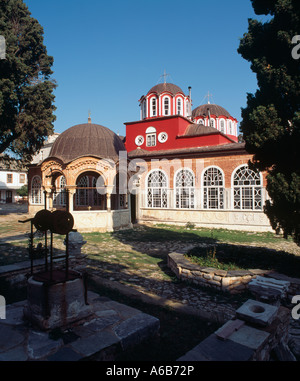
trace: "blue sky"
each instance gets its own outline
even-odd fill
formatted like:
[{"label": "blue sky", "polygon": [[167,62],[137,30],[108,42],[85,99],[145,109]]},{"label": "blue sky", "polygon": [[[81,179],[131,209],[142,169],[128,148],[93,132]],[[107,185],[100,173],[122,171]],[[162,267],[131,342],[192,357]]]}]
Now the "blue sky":
[{"label": "blue sky", "polygon": [[44,40],[49,55],[54,56],[53,77],[59,84],[55,92],[56,117],[55,132],[62,132],[73,125],[87,122],[88,114],[90,109],[93,123],[104,125],[120,135],[125,135],[124,123],[139,120],[139,98],[148,92],[151,87],[162,81],[160,77],[165,69],[169,76],[166,81],[175,83],[188,95],[188,86],[192,87],[193,109],[206,102],[205,97],[209,91],[212,95],[212,102],[224,107],[241,122],[241,107],[245,107],[247,92],[255,92],[257,85],[255,74],[251,72],[250,64],[237,53],[239,40],[248,29],[248,18],[261,18],[254,14],[250,0],[217,0],[208,2],[203,0],[108,0],[24,0],[32,14],[44,28]]}]

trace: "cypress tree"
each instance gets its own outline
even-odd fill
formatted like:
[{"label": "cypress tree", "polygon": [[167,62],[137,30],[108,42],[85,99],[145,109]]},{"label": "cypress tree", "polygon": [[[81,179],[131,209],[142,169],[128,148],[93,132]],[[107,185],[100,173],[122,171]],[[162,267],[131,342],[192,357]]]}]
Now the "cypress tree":
[{"label": "cypress tree", "polygon": [[6,50],[5,59],[0,59],[0,153],[10,151],[25,162],[29,161],[34,153],[40,149],[46,139],[53,131],[54,114],[55,109],[53,92],[56,86],[55,81],[51,79],[53,59],[48,53],[43,41],[43,29],[36,19],[32,17],[27,7],[22,0],[1,0],[0,9],[0,33],[5,39]]},{"label": "cypress tree", "polygon": [[242,117],[241,128],[248,152],[254,155],[250,165],[254,169],[267,171],[267,190],[270,197],[265,206],[265,211],[273,228],[278,232],[282,231],[285,237],[292,236],[295,242],[300,246],[300,157],[299,153],[300,141],[300,60],[295,57],[295,36],[300,35],[300,0],[251,0],[256,15],[266,15],[264,22],[252,19],[248,20],[248,31],[241,40],[238,50],[242,57],[251,63],[251,68],[257,77],[258,88],[255,94],[247,94],[247,105],[242,111]]}]

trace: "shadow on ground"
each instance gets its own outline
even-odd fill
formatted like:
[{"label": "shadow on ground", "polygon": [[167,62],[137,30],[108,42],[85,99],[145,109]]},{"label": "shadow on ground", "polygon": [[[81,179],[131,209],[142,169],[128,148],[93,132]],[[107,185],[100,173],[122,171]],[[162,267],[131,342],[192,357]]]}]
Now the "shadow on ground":
[{"label": "shadow on ground", "polygon": [[171,252],[175,251],[176,243],[180,242],[184,251],[183,253],[192,256],[207,257],[211,248],[215,249],[216,253],[216,257],[220,263],[231,264],[239,269],[251,269],[272,270],[291,277],[299,277],[300,271],[300,257],[282,250],[277,250],[262,246],[250,246],[246,244],[230,244],[219,242],[218,239],[211,237],[201,237],[191,231],[181,232],[172,231],[156,227],[145,226],[143,229],[137,230],[136,229],[120,231],[111,234],[114,238],[130,245],[132,249],[153,257],[162,259],[159,265],[163,271],[169,273],[167,266],[167,255]]},{"label": "shadow on ground", "polygon": [[0,215],[10,215],[15,214],[19,216],[22,215],[26,215],[28,212],[28,204],[26,203],[22,204],[18,204],[12,203],[14,204],[0,204]]}]

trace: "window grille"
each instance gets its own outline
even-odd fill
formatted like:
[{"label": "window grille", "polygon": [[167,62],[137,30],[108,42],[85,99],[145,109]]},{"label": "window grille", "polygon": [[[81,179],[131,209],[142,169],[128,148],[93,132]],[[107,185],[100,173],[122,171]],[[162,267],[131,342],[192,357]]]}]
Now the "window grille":
[{"label": "window grille", "polygon": [[225,191],[224,186],[224,181],[222,172],[218,168],[212,167],[207,169],[204,173],[203,178],[203,209],[224,209],[224,195]]},{"label": "window grille", "polygon": [[249,166],[244,166],[237,169],[234,175],[233,182],[233,193],[234,209],[247,210],[262,210],[262,192],[261,179],[260,174],[255,172],[247,167]]},{"label": "window grille", "polygon": [[31,204],[41,204],[42,202],[42,191],[41,187],[42,185],[41,178],[38,176],[34,176],[31,183],[31,193],[30,191]]},{"label": "window grille", "polygon": [[191,170],[183,169],[178,172],[176,176],[175,183],[175,204],[176,208],[195,208],[195,190],[194,186],[195,184],[194,179],[194,175]]},{"label": "window grille", "polygon": [[86,176],[82,176],[77,183],[76,198],[76,205],[79,206],[88,206],[88,189],[86,189],[84,188],[88,188],[88,177]]},{"label": "window grille", "polygon": [[168,204],[167,189],[167,178],[165,174],[158,170],[155,170],[149,174],[147,182],[147,207],[152,208],[167,208]]}]

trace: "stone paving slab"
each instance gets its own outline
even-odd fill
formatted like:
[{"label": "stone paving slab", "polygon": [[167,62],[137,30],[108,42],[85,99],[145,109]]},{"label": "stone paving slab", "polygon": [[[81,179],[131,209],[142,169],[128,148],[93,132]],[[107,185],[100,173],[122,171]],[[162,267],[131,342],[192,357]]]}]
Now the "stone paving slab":
[{"label": "stone paving slab", "polygon": [[229,340],[242,344],[252,349],[257,350],[263,346],[268,339],[270,335],[270,334],[261,330],[256,329],[252,327],[245,325],[231,335],[229,336]]},{"label": "stone paving slab", "polygon": [[225,341],[218,339],[216,335],[212,334],[198,345],[177,360],[178,361],[249,361],[252,357],[255,351],[245,346],[230,340]]},{"label": "stone paving slab", "polygon": [[0,320],[0,361],[77,361],[86,359],[92,356],[99,356],[105,359],[105,353],[112,348],[119,351],[141,343],[145,339],[150,338],[159,332],[160,324],[158,318],[145,314],[138,310],[113,301],[107,298],[102,298],[92,292],[88,292],[88,300],[93,309],[93,315],[86,320],[64,329],[56,330],[51,332],[39,330],[23,319],[23,310],[25,303],[17,303],[13,305],[7,306],[7,320]]}]

